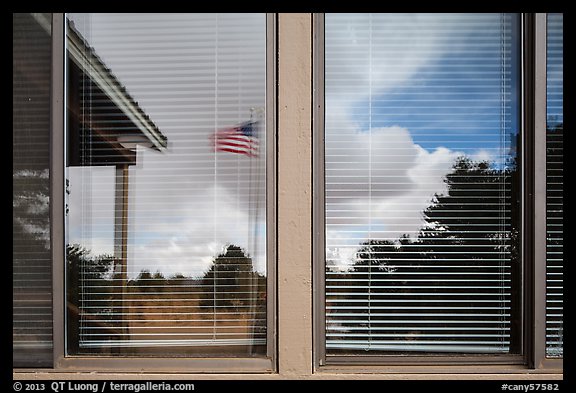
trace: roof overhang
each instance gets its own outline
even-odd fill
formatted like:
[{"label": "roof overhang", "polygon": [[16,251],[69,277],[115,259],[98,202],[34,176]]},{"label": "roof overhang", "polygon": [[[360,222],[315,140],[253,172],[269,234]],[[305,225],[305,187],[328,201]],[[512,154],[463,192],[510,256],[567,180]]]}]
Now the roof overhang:
[{"label": "roof overhang", "polygon": [[68,21],[67,43],[67,47],[70,58],[77,65],[81,72],[88,76],[106,95],[114,105],[122,111],[130,121],[134,124],[141,134],[130,136],[128,141],[124,142],[130,144],[130,148],[137,144],[142,145],[160,151],[167,147],[167,139],[144,112],[111,71],[95,52],[93,48],[89,47],[86,41],[75,28],[72,22]]}]

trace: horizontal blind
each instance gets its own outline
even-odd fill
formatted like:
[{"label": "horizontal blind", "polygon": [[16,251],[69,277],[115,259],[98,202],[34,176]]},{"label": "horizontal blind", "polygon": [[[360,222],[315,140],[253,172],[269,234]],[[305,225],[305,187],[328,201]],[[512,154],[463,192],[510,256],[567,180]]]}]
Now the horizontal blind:
[{"label": "horizontal blind", "polygon": [[266,92],[266,16],[262,14],[69,14],[68,39],[68,217],[67,232],[68,254],[68,350],[69,354],[171,356],[261,356],[266,354],[266,208],[265,194],[266,152],[265,106]]},{"label": "horizontal blind", "polygon": [[547,229],[547,268],[546,279],[547,283],[546,300],[546,352],[548,357],[563,357],[563,351],[563,14],[548,14],[547,33],[547,177],[547,219],[546,223]]},{"label": "horizontal blind", "polygon": [[50,124],[51,34],[51,14],[14,14],[13,15],[13,151],[13,269],[13,367],[50,367],[52,363],[52,275],[50,252],[49,188]]},{"label": "horizontal blind", "polygon": [[510,14],[327,14],[325,20],[325,127],[326,350],[328,355],[395,353],[517,353],[520,335],[518,331],[520,274],[518,258],[518,170],[516,164],[518,100],[518,17]]}]

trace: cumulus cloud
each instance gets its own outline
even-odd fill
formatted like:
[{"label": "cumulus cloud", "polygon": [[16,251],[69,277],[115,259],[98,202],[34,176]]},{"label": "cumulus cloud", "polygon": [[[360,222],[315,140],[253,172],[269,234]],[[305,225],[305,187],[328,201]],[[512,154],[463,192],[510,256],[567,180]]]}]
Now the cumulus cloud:
[{"label": "cumulus cloud", "polygon": [[[327,94],[330,100],[352,102],[359,99],[363,99],[370,90],[377,91],[382,94],[410,79],[421,67],[437,56],[442,49],[442,42],[446,39],[440,34],[431,34],[427,29],[406,29],[406,26],[415,26],[421,23],[438,24],[444,16],[437,14],[418,14],[414,13],[402,14],[335,14],[326,14],[326,47],[333,55],[327,59],[327,78],[330,78],[332,69],[340,74],[345,74],[352,83],[332,83],[327,85]],[[344,54],[338,51],[345,50]]]},{"label": "cumulus cloud", "polygon": [[[158,269],[171,274],[178,273],[193,276],[201,275],[210,268],[211,263],[216,255],[224,251],[224,247],[229,244],[240,245],[252,257],[255,269],[260,272],[266,272],[264,255],[265,237],[255,233],[256,225],[264,225],[264,207],[260,206],[259,217],[245,206],[238,208],[238,195],[219,184],[215,183],[200,190],[198,202],[193,204],[182,204],[180,208],[165,210],[169,212],[180,212],[179,219],[169,219],[161,217],[151,225],[138,224],[144,217],[135,217],[133,225],[136,237],[149,238],[145,241],[134,239],[132,271],[137,272],[142,269],[154,270]],[[146,234],[144,228],[148,228],[150,232]]]},{"label": "cumulus cloud", "polygon": [[[68,14],[99,56],[168,139],[168,148],[162,153],[138,147],[137,163],[129,169],[129,187],[128,270],[132,277],[143,269],[162,272],[166,275],[178,273],[197,275],[207,270],[213,258],[221,252],[227,243],[243,247],[254,259],[255,270],[265,272],[265,238],[264,163],[260,160],[229,153],[213,153],[208,138],[215,130],[236,125],[250,118],[250,108],[265,107],[265,16],[249,14],[243,17],[239,28],[237,15],[207,14],[92,14],[88,15]],[[81,243],[95,254],[114,253],[114,167],[96,168],[69,168],[70,184],[68,230],[68,241]],[[265,135],[261,135],[261,145],[265,145]]]},{"label": "cumulus cloud", "polygon": [[[142,270],[159,271],[166,275],[180,273],[191,276],[198,276],[208,270],[215,256],[222,252],[227,244],[235,244],[244,248],[253,259],[255,270],[265,273],[265,233],[257,228],[265,226],[265,204],[263,192],[249,186],[250,158],[241,157],[239,167],[240,177],[231,175],[230,162],[214,177],[214,168],[208,162],[202,165],[203,171],[210,175],[200,181],[189,176],[162,176],[165,180],[154,184],[157,165],[130,168],[129,209],[128,266],[129,276],[134,277]],[[114,210],[120,208],[114,197],[114,168],[69,168],[70,188],[69,202],[68,243],[80,243],[94,254],[114,254]],[[234,161],[236,157],[230,155],[221,157],[221,161]],[[256,177],[256,171],[254,167],[252,176]],[[171,158],[169,152],[164,158]],[[264,175],[260,169],[260,179]]]},{"label": "cumulus cloud", "polygon": [[[422,212],[431,202],[435,193],[441,193],[445,190],[444,177],[450,171],[455,159],[461,153],[445,148],[439,148],[430,152],[414,143],[408,130],[397,126],[385,128],[373,129],[369,132],[356,130],[347,135],[347,148],[358,153],[349,156],[341,157],[334,157],[334,162],[327,158],[326,168],[327,174],[326,197],[327,248],[333,263],[342,267],[352,264],[355,260],[355,252],[361,242],[371,239],[395,241],[403,234],[412,235],[416,234],[423,224]],[[327,147],[327,156],[340,149]]]},{"label": "cumulus cloud", "polygon": [[[472,160],[498,161],[498,148],[482,148],[466,140],[466,130],[474,128],[476,132],[486,132],[486,119],[492,119],[497,128],[501,108],[498,94],[494,96],[490,105],[475,107],[474,93],[486,100],[486,93],[468,88],[465,112],[455,111],[441,101],[462,101],[461,91],[455,85],[438,92],[440,105],[434,96],[418,95],[423,90],[444,80],[448,70],[453,73],[452,84],[466,81],[471,70],[446,59],[461,58],[470,47],[470,37],[486,37],[485,32],[500,30],[500,15],[414,14],[328,14],[326,18],[326,87],[325,91],[326,161],[326,239],[328,263],[336,269],[345,269],[355,262],[359,244],[370,239],[395,241],[404,234],[414,236],[424,224],[422,213],[431,203],[435,194],[445,192],[444,177],[450,172],[457,156],[468,155]],[[442,138],[425,138],[435,133],[444,134]],[[452,128],[461,132],[447,138]],[[490,135],[498,136],[497,130]]]},{"label": "cumulus cloud", "polygon": [[[248,187],[254,174],[264,183],[263,167],[254,172],[255,160],[232,154],[213,154],[208,143],[208,136],[216,129],[236,124],[248,117],[250,107],[264,107],[265,31],[230,34],[229,19],[237,16],[145,15],[131,16],[131,34],[125,34],[127,21],[122,17],[97,14],[89,19],[77,17],[77,27],[86,34],[98,53],[169,140],[169,148],[164,154],[138,148],[138,164],[130,169],[129,268],[132,275],[144,268],[169,274],[180,273],[198,275],[208,269],[214,257],[229,243],[237,244],[256,257],[256,270],[265,272],[264,232],[265,204],[263,187],[258,190]],[[421,68],[438,60],[446,48],[445,40],[450,39],[452,50],[465,44],[465,37],[445,31],[441,34],[429,34],[430,29],[399,29],[420,24],[443,25],[444,14],[365,14],[341,15],[331,14],[326,16],[326,44],[333,56],[326,58],[326,128],[327,256],[342,266],[352,263],[359,244],[368,239],[396,239],[403,234],[415,234],[423,224],[422,213],[435,194],[446,189],[443,180],[460,152],[447,147],[424,148],[415,142],[410,129],[393,123],[374,128],[359,118],[369,97],[384,96],[412,80]],[[69,239],[88,243],[94,253],[113,252],[113,234],[114,182],[113,169],[91,169],[92,178],[76,168],[70,170],[71,184],[69,228]],[[489,150],[479,150],[470,154],[479,159],[491,158]],[[153,31],[162,32],[151,43],[141,39]],[[202,45],[190,45],[195,33],[204,36]],[[341,51],[350,44],[357,48],[353,55]],[[341,83],[334,83],[335,73],[347,76]],[[247,42],[262,50],[245,51]],[[197,65],[189,61],[197,58],[203,61]],[[142,62],[142,58],[154,59],[153,63]],[[370,33],[370,24],[379,26]],[[212,36],[214,28],[222,33]]]}]

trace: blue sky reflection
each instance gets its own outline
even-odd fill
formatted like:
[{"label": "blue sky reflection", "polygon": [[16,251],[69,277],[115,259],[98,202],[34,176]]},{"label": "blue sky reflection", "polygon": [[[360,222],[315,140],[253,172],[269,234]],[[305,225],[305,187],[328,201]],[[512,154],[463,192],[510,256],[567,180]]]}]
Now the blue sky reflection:
[{"label": "blue sky reflection", "polygon": [[423,224],[422,212],[430,203],[436,193],[442,193],[445,188],[443,180],[458,156],[467,156],[474,160],[486,160],[496,167],[503,167],[513,162],[519,124],[518,98],[519,90],[519,17],[512,14],[326,14],[326,131],[326,230],[328,255],[333,255],[337,264],[344,265],[352,263],[359,242],[369,239],[395,240],[403,234],[414,235]]}]

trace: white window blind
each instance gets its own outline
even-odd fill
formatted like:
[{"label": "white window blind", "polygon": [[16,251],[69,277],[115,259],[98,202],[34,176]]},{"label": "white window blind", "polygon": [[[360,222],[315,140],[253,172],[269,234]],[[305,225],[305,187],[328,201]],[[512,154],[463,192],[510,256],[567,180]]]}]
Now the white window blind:
[{"label": "white window blind", "polygon": [[563,357],[563,351],[563,14],[548,14],[547,33],[547,175],[547,282],[546,315],[546,352],[548,357]]},{"label": "white window blind", "polygon": [[326,14],[325,19],[325,143],[326,345],[327,355],[395,353],[465,353],[478,354],[519,353],[520,344],[520,263],[518,259],[519,183],[516,149],[519,140],[518,105],[518,14]]},{"label": "white window blind", "polygon": [[266,354],[266,131],[265,122],[266,82],[266,18],[264,14],[68,14],[68,94],[67,243],[68,259],[67,348],[69,354],[172,356],[261,356]]},{"label": "white window blind", "polygon": [[51,14],[15,14],[13,18],[13,135],[12,143],[13,166],[13,265],[12,269],[13,281],[13,367],[49,367],[52,363],[52,273],[50,253],[49,186],[50,116],[51,40]]}]

